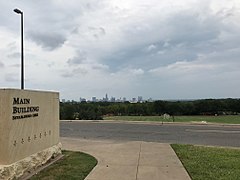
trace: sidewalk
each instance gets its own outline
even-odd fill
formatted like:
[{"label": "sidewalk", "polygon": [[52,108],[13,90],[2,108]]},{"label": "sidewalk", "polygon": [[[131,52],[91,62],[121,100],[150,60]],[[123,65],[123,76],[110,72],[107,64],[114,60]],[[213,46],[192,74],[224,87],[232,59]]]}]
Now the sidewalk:
[{"label": "sidewalk", "polygon": [[176,155],[169,144],[157,143],[135,141],[131,142],[108,141],[79,139],[67,138],[60,138],[63,145],[63,149],[86,152],[97,158],[98,162],[97,166],[93,170],[86,178],[86,180],[190,180],[189,176]]}]

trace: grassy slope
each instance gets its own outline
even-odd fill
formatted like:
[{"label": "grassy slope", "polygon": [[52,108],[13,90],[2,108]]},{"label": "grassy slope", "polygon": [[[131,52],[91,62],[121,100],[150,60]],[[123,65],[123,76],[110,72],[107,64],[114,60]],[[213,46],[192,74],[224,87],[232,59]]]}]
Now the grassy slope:
[{"label": "grassy slope", "polygon": [[64,157],[60,160],[55,163],[42,171],[38,174],[32,177],[31,180],[49,180],[49,179],[53,180],[57,180],[61,179],[62,180],[70,180],[68,179],[75,180],[84,180],[84,179],[96,165],[97,164],[97,160],[93,157],[87,154],[79,152],[65,151],[63,151]]},{"label": "grassy slope", "polygon": [[215,148],[217,147],[205,147],[189,145],[183,145],[173,144],[172,146],[178,156],[184,165],[193,180],[230,180],[228,179],[235,180],[240,179],[240,149]]}]

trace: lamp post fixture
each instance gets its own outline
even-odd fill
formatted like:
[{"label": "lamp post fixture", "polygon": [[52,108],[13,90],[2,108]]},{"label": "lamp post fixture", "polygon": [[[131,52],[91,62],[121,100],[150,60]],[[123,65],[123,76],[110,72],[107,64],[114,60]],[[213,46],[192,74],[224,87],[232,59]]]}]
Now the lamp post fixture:
[{"label": "lamp post fixture", "polygon": [[21,15],[21,89],[24,89],[24,58],[23,43],[23,11],[22,11],[18,9],[14,9],[14,12]]}]

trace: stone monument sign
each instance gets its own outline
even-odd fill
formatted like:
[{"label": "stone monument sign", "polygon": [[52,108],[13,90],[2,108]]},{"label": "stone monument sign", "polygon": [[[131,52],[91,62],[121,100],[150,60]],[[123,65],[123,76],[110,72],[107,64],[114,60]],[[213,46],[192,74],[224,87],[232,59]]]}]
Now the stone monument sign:
[{"label": "stone monument sign", "polygon": [[[21,161],[32,161],[37,158],[39,162],[37,163],[40,165],[47,161],[52,155],[61,153],[59,138],[59,93],[55,92],[11,89],[0,89],[0,173],[6,174],[7,167],[16,166],[16,162],[21,167]],[[28,167],[28,169],[22,167],[24,170],[19,174],[11,172],[15,178],[23,174],[25,171],[36,167]],[[5,179],[10,177],[1,177]]]}]

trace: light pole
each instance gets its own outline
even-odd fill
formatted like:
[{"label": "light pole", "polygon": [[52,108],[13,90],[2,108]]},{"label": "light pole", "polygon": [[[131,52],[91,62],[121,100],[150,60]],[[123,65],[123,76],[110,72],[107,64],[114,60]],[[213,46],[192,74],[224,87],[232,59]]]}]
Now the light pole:
[{"label": "light pole", "polygon": [[22,11],[18,9],[14,9],[14,12],[21,15],[21,89],[24,89],[24,58],[23,43],[23,11]]}]

